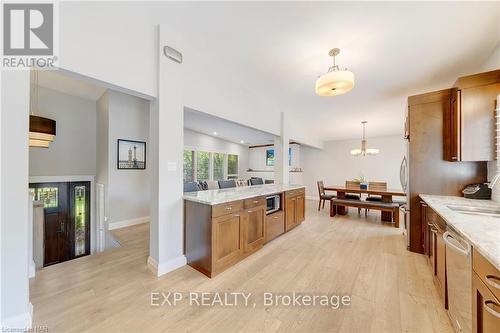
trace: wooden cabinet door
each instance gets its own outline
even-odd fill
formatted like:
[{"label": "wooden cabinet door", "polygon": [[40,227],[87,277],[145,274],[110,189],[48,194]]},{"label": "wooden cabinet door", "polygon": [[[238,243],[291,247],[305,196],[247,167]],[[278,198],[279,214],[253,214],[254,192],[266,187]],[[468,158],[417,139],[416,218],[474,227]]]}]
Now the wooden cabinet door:
[{"label": "wooden cabinet door", "polygon": [[305,197],[304,195],[300,195],[296,197],[296,224],[299,224],[305,220]]},{"label": "wooden cabinet door", "polygon": [[295,226],[296,222],[296,197],[288,197],[290,198],[286,198],[286,206],[285,204],[286,211],[285,216],[286,214],[286,231],[290,230],[291,229]]},{"label": "wooden cabinet door", "polygon": [[460,161],[490,161],[495,159],[495,115],[496,99],[500,91],[500,83],[492,84],[469,88],[461,90],[461,148]]},{"label": "wooden cabinet door", "polygon": [[445,252],[445,244],[442,231],[438,229],[434,234],[435,236],[435,271],[436,271],[435,275],[435,279],[437,283],[438,287],[438,292],[445,307],[447,309],[446,286],[446,275]]},{"label": "wooden cabinet door", "polygon": [[473,333],[495,333],[500,331],[500,303],[475,273],[472,273],[472,301],[473,329]]},{"label": "wooden cabinet door", "polygon": [[212,219],[212,275],[216,274],[240,260],[243,254],[244,243],[243,240],[243,219],[241,215],[237,213],[222,216]]},{"label": "wooden cabinet door", "polygon": [[245,210],[245,235],[244,239],[245,247],[245,253],[250,253],[254,252],[262,247],[264,243],[265,237],[265,213],[266,209],[265,206],[260,206]]},{"label": "wooden cabinet door", "polygon": [[461,123],[460,121],[461,113],[460,109],[461,105],[461,90],[454,88],[451,93],[450,106],[449,108],[444,108],[443,111],[444,112],[443,125],[444,160],[452,161],[460,161],[460,143]]}]

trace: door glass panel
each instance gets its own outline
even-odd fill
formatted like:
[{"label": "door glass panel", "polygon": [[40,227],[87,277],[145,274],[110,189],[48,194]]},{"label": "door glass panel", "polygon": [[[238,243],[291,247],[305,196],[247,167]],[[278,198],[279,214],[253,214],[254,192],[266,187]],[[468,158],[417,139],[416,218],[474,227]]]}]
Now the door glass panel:
[{"label": "door glass panel", "polygon": [[86,186],[75,186],[74,191],[75,191],[74,200],[75,200],[74,204],[75,210],[74,214],[75,218],[75,229],[75,256],[85,254],[86,224],[86,202],[87,198],[86,193]]},{"label": "door glass panel", "polygon": [[39,200],[43,201],[44,207],[45,208],[57,208],[58,206],[58,188],[56,187],[44,187],[40,188],[37,188],[35,194],[35,200]]}]

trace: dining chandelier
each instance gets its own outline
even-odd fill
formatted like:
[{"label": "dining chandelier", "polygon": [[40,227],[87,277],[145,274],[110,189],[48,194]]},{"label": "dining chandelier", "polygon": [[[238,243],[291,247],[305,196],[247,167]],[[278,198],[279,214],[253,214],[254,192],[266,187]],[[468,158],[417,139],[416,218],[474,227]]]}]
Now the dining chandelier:
[{"label": "dining chandelier", "polygon": [[354,156],[355,156],[377,155],[379,153],[379,149],[369,148],[367,147],[366,132],[366,127],[367,121],[362,121],[363,133],[362,131],[361,149],[354,149],[350,151],[350,154]]}]

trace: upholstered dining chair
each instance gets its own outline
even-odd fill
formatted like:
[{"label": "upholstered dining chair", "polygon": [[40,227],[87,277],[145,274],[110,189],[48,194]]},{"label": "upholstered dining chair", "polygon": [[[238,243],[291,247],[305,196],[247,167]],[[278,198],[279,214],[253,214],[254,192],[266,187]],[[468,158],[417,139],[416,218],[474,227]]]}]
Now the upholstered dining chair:
[{"label": "upholstered dining chair", "polygon": [[329,201],[337,196],[333,195],[330,195],[325,193],[323,181],[317,181],[318,190],[319,196],[319,200],[318,211],[320,211],[325,206],[325,202],[328,200]]},{"label": "upholstered dining chair", "polygon": [[206,181],[207,185],[207,188],[208,190],[219,189],[219,185],[217,181]]},{"label": "upholstered dining chair", "polygon": [[235,180],[220,180],[218,181],[219,187],[220,189],[227,188],[232,188],[236,187],[236,183]]}]

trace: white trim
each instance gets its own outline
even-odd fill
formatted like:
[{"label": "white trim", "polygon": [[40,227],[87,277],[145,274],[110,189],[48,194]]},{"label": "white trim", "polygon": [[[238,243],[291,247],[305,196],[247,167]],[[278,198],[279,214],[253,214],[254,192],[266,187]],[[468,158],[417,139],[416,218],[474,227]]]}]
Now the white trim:
[{"label": "white trim", "polygon": [[92,175],[69,175],[65,176],[29,176],[29,183],[36,183],[59,182],[69,182],[90,181],[90,198],[91,202],[90,205],[91,209],[90,214],[90,219],[91,231],[90,248],[91,254],[97,253],[97,236],[99,231],[96,219],[96,213],[95,209],[96,205],[95,184],[95,180],[96,176]]},{"label": "white trim", "polygon": [[145,223],[149,223],[150,219],[150,216],[146,216],[138,218],[137,218],[119,221],[114,222],[110,222],[108,226],[108,230],[113,230],[122,228],[126,227]]},{"label": "white trim", "polygon": [[32,259],[29,263],[28,268],[28,277],[30,278],[34,278],[36,273],[36,266],[34,261]]},{"label": "white trim", "polygon": [[7,328],[12,329],[20,329],[27,330],[32,328],[33,310],[33,306],[31,302],[29,302],[28,305],[28,311],[24,313],[8,318],[7,318],[1,322],[1,325],[2,331]]},{"label": "white trim", "polygon": [[150,256],[148,257],[147,264],[149,269],[158,277],[168,273],[177,269],[187,264],[187,258],[183,255],[179,256],[159,265],[156,260]]}]

